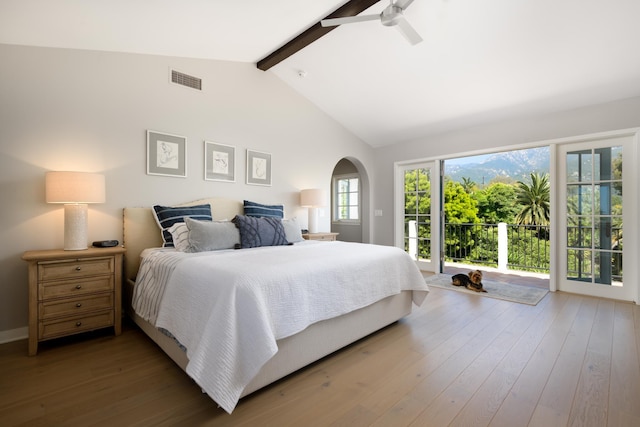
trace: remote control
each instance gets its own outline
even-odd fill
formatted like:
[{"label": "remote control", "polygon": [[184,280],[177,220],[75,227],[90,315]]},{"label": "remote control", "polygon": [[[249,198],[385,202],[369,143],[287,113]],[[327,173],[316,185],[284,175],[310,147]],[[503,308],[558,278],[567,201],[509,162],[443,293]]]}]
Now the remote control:
[{"label": "remote control", "polygon": [[96,241],[91,244],[95,247],[103,247],[101,248],[108,247],[114,247],[118,245],[119,244],[119,240],[104,240],[102,241]]}]

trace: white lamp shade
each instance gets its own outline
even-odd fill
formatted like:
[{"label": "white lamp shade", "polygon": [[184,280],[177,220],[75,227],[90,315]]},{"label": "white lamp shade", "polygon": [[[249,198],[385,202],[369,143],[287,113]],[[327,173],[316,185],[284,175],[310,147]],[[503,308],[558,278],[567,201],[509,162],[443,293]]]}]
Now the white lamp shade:
[{"label": "white lamp shade", "polygon": [[46,203],[62,203],[66,204],[75,203],[105,203],[105,179],[104,175],[92,173],[62,171],[64,172],[47,172],[45,177],[46,199]]},{"label": "white lamp shade", "polygon": [[87,240],[88,216],[87,203],[105,203],[105,176],[99,174],[79,172],[47,172],[45,176],[46,203],[60,203],[65,204],[64,239],[64,250],[83,250],[88,248]]},{"label": "white lamp shade", "polygon": [[320,189],[305,189],[301,190],[300,197],[300,202],[302,207],[320,207],[325,206],[325,198],[326,198],[324,190]]}]

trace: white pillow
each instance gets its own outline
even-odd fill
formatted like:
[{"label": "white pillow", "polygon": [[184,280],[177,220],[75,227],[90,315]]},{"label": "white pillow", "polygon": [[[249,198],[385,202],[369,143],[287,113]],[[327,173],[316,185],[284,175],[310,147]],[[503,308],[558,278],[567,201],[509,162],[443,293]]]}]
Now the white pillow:
[{"label": "white pillow", "polygon": [[189,218],[185,218],[185,223],[188,230],[188,252],[198,252],[219,250],[226,249],[233,249],[240,244],[240,236],[239,231],[234,223],[227,221],[200,221]]},{"label": "white pillow", "polygon": [[286,238],[289,243],[294,243],[299,242],[304,240],[303,236],[302,238],[301,228],[297,221],[296,217],[289,219],[283,219],[282,221],[285,233]]},{"label": "white pillow", "polygon": [[179,222],[171,226],[168,230],[172,236],[175,249],[182,252],[189,252],[189,242],[188,238],[189,230],[184,222]]}]

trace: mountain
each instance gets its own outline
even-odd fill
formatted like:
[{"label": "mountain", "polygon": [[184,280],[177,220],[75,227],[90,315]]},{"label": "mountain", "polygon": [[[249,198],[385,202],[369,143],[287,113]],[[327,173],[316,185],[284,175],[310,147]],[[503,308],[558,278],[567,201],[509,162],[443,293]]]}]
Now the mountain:
[{"label": "mountain", "polygon": [[481,161],[458,164],[454,161],[445,161],[445,175],[455,181],[462,182],[463,178],[467,178],[473,181],[479,186],[488,185],[495,177],[510,178],[514,181],[523,181],[527,182],[531,173],[535,172],[542,173],[549,173],[550,162],[549,149],[546,147],[537,148],[500,153],[493,154],[487,157],[481,156]]}]

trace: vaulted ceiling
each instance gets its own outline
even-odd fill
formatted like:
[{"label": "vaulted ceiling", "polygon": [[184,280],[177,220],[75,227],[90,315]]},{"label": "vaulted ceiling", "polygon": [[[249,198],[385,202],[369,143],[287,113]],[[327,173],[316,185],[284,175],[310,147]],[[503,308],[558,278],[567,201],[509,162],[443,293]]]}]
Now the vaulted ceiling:
[{"label": "vaulted ceiling", "polygon": [[[465,127],[526,116],[541,115],[640,95],[640,24],[640,0],[415,0],[403,15],[425,40],[412,47],[399,32],[375,20],[340,26],[263,72],[273,73],[371,146],[392,144]],[[140,53],[257,63],[348,2],[328,0],[179,0],[0,0],[0,43]],[[360,14],[378,14],[390,3],[380,0]]]}]

